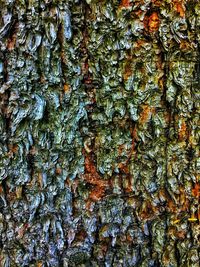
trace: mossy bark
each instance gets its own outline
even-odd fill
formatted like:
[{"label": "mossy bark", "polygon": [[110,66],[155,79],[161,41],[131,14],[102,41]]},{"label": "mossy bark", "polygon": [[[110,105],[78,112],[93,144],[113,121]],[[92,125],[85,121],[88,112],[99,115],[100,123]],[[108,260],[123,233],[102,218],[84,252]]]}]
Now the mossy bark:
[{"label": "mossy bark", "polygon": [[86,266],[195,267],[199,266],[199,224],[200,218],[199,197],[199,117],[200,113],[199,90],[199,82],[200,2],[195,0],[89,0],[0,0],[0,111],[0,236],[0,266],[33,266],[39,267],[50,266]]}]

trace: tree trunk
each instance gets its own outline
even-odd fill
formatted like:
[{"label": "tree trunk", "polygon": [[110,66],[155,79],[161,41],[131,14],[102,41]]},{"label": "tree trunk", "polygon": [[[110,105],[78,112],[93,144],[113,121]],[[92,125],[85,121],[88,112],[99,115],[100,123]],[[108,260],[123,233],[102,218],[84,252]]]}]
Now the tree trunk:
[{"label": "tree trunk", "polygon": [[65,0],[0,0],[0,102],[0,175],[1,179],[0,192],[0,267],[86,266],[191,267],[199,267],[200,208],[198,206],[199,198],[199,136],[198,127],[200,110],[199,93],[199,82],[200,2],[195,0]]}]

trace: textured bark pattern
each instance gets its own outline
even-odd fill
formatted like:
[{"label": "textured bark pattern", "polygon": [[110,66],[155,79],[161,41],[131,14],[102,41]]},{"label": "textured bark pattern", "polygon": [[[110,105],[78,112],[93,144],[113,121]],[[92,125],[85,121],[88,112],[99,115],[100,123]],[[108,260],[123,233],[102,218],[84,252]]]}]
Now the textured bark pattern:
[{"label": "textured bark pattern", "polygon": [[195,267],[199,266],[199,232],[200,210],[198,206],[200,189],[198,173],[200,164],[198,143],[199,137],[198,127],[200,110],[199,91],[200,2],[196,0],[84,0],[0,0],[0,109],[0,236],[0,266],[33,266],[39,267],[50,266],[88,266]]}]

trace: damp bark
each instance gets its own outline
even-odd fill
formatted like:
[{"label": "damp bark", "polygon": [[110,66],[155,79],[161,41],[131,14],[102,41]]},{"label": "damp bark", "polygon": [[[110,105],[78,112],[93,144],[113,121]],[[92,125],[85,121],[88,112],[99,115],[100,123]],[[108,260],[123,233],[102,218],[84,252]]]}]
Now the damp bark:
[{"label": "damp bark", "polygon": [[0,0],[0,205],[0,266],[6,267],[85,266],[109,266],[172,267],[199,266],[199,224],[200,218],[199,197],[199,127],[200,103],[199,98],[200,52],[200,2],[195,0],[117,0],[84,0]]}]

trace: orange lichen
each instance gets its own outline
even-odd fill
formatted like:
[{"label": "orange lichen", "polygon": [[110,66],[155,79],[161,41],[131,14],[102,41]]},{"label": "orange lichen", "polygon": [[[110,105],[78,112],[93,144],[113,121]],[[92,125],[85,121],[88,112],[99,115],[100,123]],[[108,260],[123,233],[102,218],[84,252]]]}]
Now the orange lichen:
[{"label": "orange lichen", "polygon": [[147,42],[147,41],[140,39],[134,43],[134,47],[137,49],[138,49],[144,46]]},{"label": "orange lichen", "polygon": [[56,173],[56,174],[60,175],[62,173],[62,169],[58,167],[58,169],[57,167],[55,171]]},{"label": "orange lichen", "polygon": [[179,14],[183,19],[185,16],[185,8],[184,1],[180,0],[174,0],[173,3],[173,5],[177,13],[179,13]]},{"label": "orange lichen", "polygon": [[65,83],[63,87],[64,93],[69,93],[70,91],[70,85],[66,84]]},{"label": "orange lichen", "polygon": [[139,215],[140,219],[145,220],[149,220],[153,219],[156,214],[156,206],[155,208],[149,200],[146,200],[141,207],[141,209]]},{"label": "orange lichen", "polygon": [[131,134],[133,142],[134,142],[134,140],[138,141],[137,129],[135,126],[133,130],[131,130]]},{"label": "orange lichen", "polygon": [[120,144],[122,145],[119,145],[118,150],[119,157],[121,155],[124,149],[124,144]]},{"label": "orange lichen", "polygon": [[154,5],[155,6],[160,6],[162,1],[163,0],[152,0],[152,2]]},{"label": "orange lichen", "polygon": [[89,197],[91,200],[95,202],[100,200],[103,196],[105,192],[105,188],[100,186],[99,188],[98,186],[96,187],[90,192]]},{"label": "orange lichen", "polygon": [[170,255],[169,257],[170,253],[167,249],[165,250],[164,251],[162,257],[162,261],[165,267],[166,266],[170,266]]},{"label": "orange lichen", "polygon": [[159,27],[160,21],[157,13],[155,12],[153,12],[151,16],[150,15],[148,24],[149,28],[149,31],[152,32],[157,31]]},{"label": "orange lichen", "polygon": [[198,183],[197,182],[192,190],[192,194],[194,197],[199,198],[200,196],[200,184]]},{"label": "orange lichen", "polygon": [[128,235],[127,233],[126,238],[128,242],[132,242],[133,241],[133,237],[129,234]]},{"label": "orange lichen", "polygon": [[175,238],[180,239],[184,239],[187,233],[185,230],[183,230],[177,231],[177,227],[175,226],[170,226],[168,229],[168,235],[173,236]]},{"label": "orange lichen", "polygon": [[96,166],[94,164],[93,160],[92,160],[90,155],[85,153],[85,171],[88,173],[94,174],[95,177],[97,173],[98,176],[96,169]]},{"label": "orange lichen", "polygon": [[90,192],[89,195],[86,205],[87,210],[89,208],[90,208],[91,203],[99,201],[105,194],[105,191],[109,184],[108,181],[104,180],[103,181],[98,173],[92,157],[92,156],[84,151],[85,159],[85,173],[83,177],[87,182],[88,183],[93,186],[93,187]]},{"label": "orange lichen", "polygon": [[12,31],[11,34],[7,40],[7,47],[8,51],[10,51],[14,50],[15,46],[16,46],[17,34],[18,29],[19,25],[19,23],[16,23],[14,26]]},{"label": "orange lichen", "polygon": [[18,145],[14,144],[11,144],[8,146],[9,148],[8,156],[10,157],[14,157],[12,156],[17,153],[18,149]]},{"label": "orange lichen", "polygon": [[146,16],[144,20],[144,26],[145,30],[152,33],[158,31],[160,23],[160,20],[158,15],[157,12],[153,12],[150,16]]},{"label": "orange lichen", "polygon": [[141,108],[143,108],[142,112],[140,113],[140,117],[139,122],[140,124],[144,124],[149,121],[153,113],[154,115],[155,111],[155,107],[150,107],[149,105],[145,105]]},{"label": "orange lichen", "polygon": [[120,7],[121,8],[128,8],[132,6],[131,1],[129,0],[121,0]]},{"label": "orange lichen", "polygon": [[187,138],[187,126],[185,121],[182,121],[179,129],[178,134],[179,140],[183,141],[184,140]]},{"label": "orange lichen", "polygon": [[168,199],[167,204],[167,210],[168,208],[169,212],[176,213],[177,209],[177,208],[174,201],[172,199]]},{"label": "orange lichen", "polygon": [[13,34],[13,37],[12,35],[9,39],[8,37],[7,44],[7,49],[10,51],[14,50],[16,42],[16,34]]},{"label": "orange lichen", "polygon": [[128,174],[129,174],[129,169],[127,165],[128,162],[124,162],[126,163],[120,163],[119,162],[118,167],[123,173]]},{"label": "orange lichen", "polygon": [[14,144],[16,145],[13,145],[11,149],[13,153],[16,153],[18,150],[18,145]]}]

